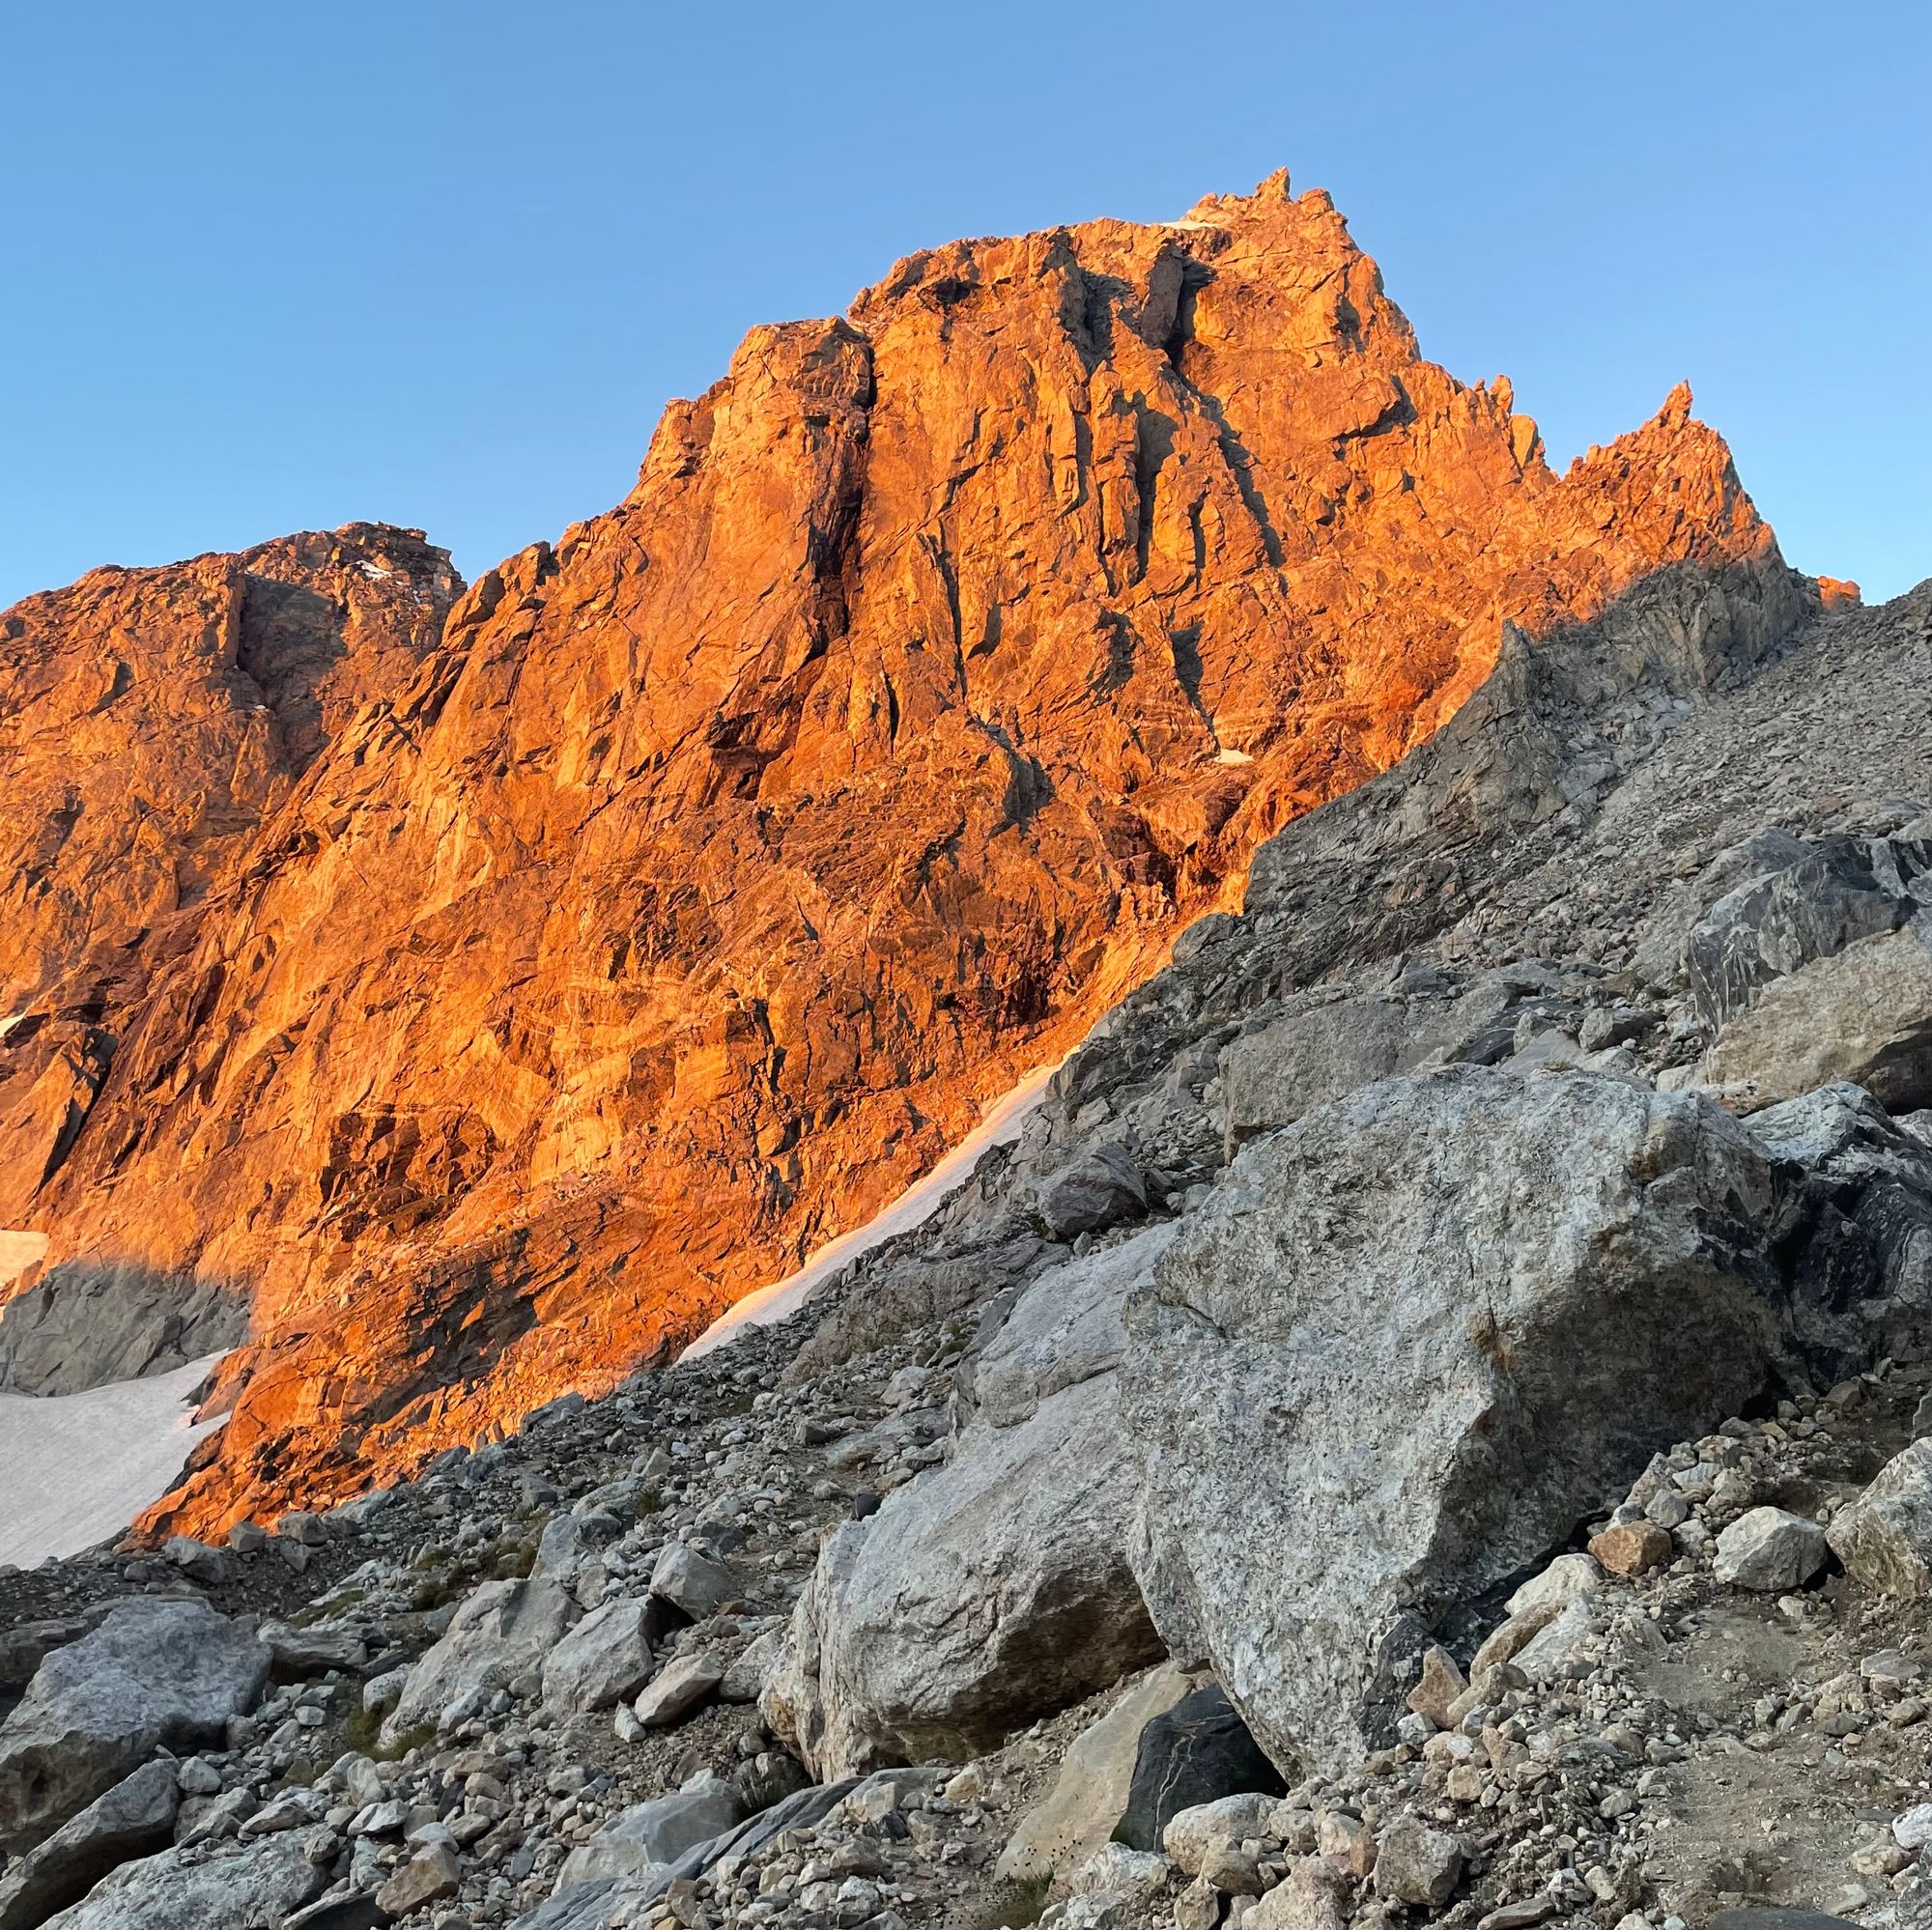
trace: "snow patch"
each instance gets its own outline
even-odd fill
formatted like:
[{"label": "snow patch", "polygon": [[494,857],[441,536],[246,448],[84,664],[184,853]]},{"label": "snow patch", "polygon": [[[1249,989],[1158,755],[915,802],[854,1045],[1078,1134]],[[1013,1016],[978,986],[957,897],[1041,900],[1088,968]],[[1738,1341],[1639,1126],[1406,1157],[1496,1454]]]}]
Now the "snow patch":
[{"label": "snow patch", "polygon": [[784,1320],[803,1306],[828,1278],[852,1260],[927,1220],[951,1194],[968,1178],[979,1159],[989,1148],[1013,1143],[1058,1066],[1038,1067],[986,1110],[980,1124],[943,1159],[869,1221],[818,1248],[799,1270],[744,1297],[723,1315],[684,1351],[683,1358],[695,1358],[729,1342],[743,1326],[768,1324]]},{"label": "snow patch", "polygon": [[1250,754],[1232,748],[1224,748],[1218,752],[1214,761],[1219,765],[1248,765],[1254,761]]},{"label": "snow patch", "polygon": [[382,567],[366,559],[357,562],[357,567],[365,576],[373,581],[386,581],[394,574],[389,570]]},{"label": "snow patch", "polygon": [[196,1425],[186,1400],[222,1356],[216,1353],[160,1376],[115,1383],[67,1396],[41,1397],[0,1392],[0,1562],[26,1567],[82,1551],[127,1528],[141,1510],[165,1492],[180,1473],[191,1446],[226,1418]]}]

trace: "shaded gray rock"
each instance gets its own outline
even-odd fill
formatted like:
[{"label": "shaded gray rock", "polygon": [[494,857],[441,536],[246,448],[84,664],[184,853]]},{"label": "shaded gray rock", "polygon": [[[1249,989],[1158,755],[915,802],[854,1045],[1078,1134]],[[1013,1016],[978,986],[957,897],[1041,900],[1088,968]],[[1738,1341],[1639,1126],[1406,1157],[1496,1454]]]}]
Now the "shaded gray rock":
[{"label": "shaded gray rock", "polygon": [[1787,1098],[1833,1081],[1850,1081],[1866,1088],[1886,1107],[1904,1112],[1932,1102],[1932,916],[1922,912],[1907,927],[1860,940],[1765,987],[1751,1008],[1726,1024],[1706,1059],[1706,1074],[1713,1083],[1748,1089],[1764,1101]]},{"label": "shaded gray rock", "polygon": [[1825,1538],[1849,1574],[1868,1587],[1895,1597],[1918,1598],[1932,1594],[1932,1440],[1918,1439],[1889,1462],[1867,1488],[1833,1520]]},{"label": "shaded gray rock", "polygon": [[166,1373],[238,1345],[245,1334],[251,1304],[246,1294],[181,1275],[158,1273],[140,1265],[69,1261],[52,1267],[35,1285],[9,1302],[0,1330],[0,1388],[39,1396],[69,1394],[113,1382]]},{"label": "shaded gray rock", "polygon": [[1779,1255],[1790,1299],[1789,1316],[1804,1352],[1820,1363],[1821,1378],[1833,1377],[1835,1362],[1855,1357],[1868,1345],[1887,1352],[1918,1348],[1932,1313],[1932,1150],[1857,1085],[1835,1083],[1756,1113],[1747,1121],[1751,1137],[1779,1162],[1789,1198]]},{"label": "shaded gray rock", "polygon": [[80,1898],[102,1877],[121,1863],[165,1847],[170,1841],[181,1800],[173,1762],[149,1763],[103,1794],[8,1869],[0,1884],[0,1930],[28,1930]]},{"label": "shaded gray rock", "polygon": [[1171,1242],[1178,1228],[1172,1222],[1150,1227],[1129,1239],[1046,1269],[1011,1306],[1003,1321],[960,1369],[955,1380],[966,1403],[995,1428],[1023,1424],[1054,1394],[1112,1372],[1118,1365],[1128,1342],[1122,1313],[1127,1296]]},{"label": "shaded gray rock", "polygon": [[1052,1238],[1065,1240],[1141,1216],[1149,1204],[1145,1178],[1132,1157],[1115,1144],[1098,1146],[1047,1177],[1038,1187],[1034,1204],[1035,1214]]},{"label": "shaded gray rock", "polygon": [[709,1697],[723,1680],[724,1666],[719,1659],[706,1651],[678,1657],[667,1664],[640,1693],[634,1708],[638,1720],[646,1728],[670,1726]]},{"label": "shaded gray rock", "polygon": [[1150,1720],[1142,1731],[1125,1806],[1115,1833],[1118,1840],[1141,1852],[1160,1850],[1168,1824],[1183,1812],[1235,1796],[1255,1794],[1272,1797],[1284,1794],[1286,1784],[1218,1684],[1200,1689]]},{"label": "shaded gray rock", "polygon": [[1786,1348],[1784,1296],[1769,1253],[1780,1197],[1771,1162],[1739,1123],[1707,1102],[1584,1073],[1534,1075],[1455,1067],[1377,1085],[1246,1147],[1211,1206],[1192,1217],[1127,1311],[1133,1341],[1121,1371],[1122,1418],[1145,1477],[1135,1565],[1156,1623],[1178,1661],[1208,1659],[1273,1758],[1323,1770],[1352,1761],[1384,1739],[1429,1631],[1453,1604],[1482,1594],[1562,1540],[1602,1495],[1627,1486],[1658,1446],[1698,1433],[1757,1393]]},{"label": "shaded gray rock", "polygon": [[1715,1572],[1719,1580],[1758,1592],[1782,1594],[1804,1584],[1824,1564],[1827,1557],[1826,1530],[1816,1523],[1780,1508],[1765,1506],[1750,1510],[1724,1528],[1718,1539]]},{"label": "shaded gray rock", "polygon": [[637,1600],[607,1601],[568,1631],[542,1662],[542,1695],[545,1706],[558,1715],[580,1714],[605,1708],[635,1695],[651,1674],[655,1661],[644,1631],[646,1604]]},{"label": "shaded gray rock", "polygon": [[1464,1860],[1463,1846],[1455,1836],[1429,1827],[1409,1813],[1399,1817],[1378,1833],[1373,1883],[1378,1892],[1395,1902],[1437,1911],[1447,1902],[1461,1878]]},{"label": "shaded gray rock", "polygon": [[200,1601],[132,1601],[115,1608],[93,1633],[48,1654],[0,1731],[0,1847],[13,1854],[28,1848],[128,1774],[161,1744],[180,1750],[221,1737],[228,1718],[251,1708],[269,1674],[270,1655],[244,1625],[221,1616]]},{"label": "shaded gray rock", "polygon": [[526,1669],[536,1667],[582,1614],[576,1601],[549,1577],[537,1575],[525,1579],[484,1582],[462,1604],[443,1636],[411,1668],[409,1680],[385,1725],[392,1734],[425,1723],[436,1723],[446,1709],[474,1690],[498,1688]]},{"label": "shaded gray rock", "polygon": [[1005,1881],[1023,1881],[1071,1871],[1111,1839],[1126,1809],[1143,1734],[1151,1721],[1168,1712],[1193,1691],[1188,1676],[1164,1663],[1132,1682],[1106,1714],[1090,1725],[1067,1748],[1052,1792],[1027,1812],[1001,1854],[994,1874]]},{"label": "shaded gray rock", "polygon": [[684,1541],[669,1543],[659,1555],[651,1574],[650,1593],[660,1600],[670,1604],[694,1621],[702,1620],[743,1594],[743,1586],[728,1566],[707,1555]]},{"label": "shaded gray rock", "polygon": [[277,1923],[319,1893],[327,1884],[327,1872],[308,1861],[298,1836],[283,1835],[264,1838],[237,1852],[218,1851],[206,1861],[191,1861],[181,1847],[121,1865],[100,1881],[85,1898],[47,1920],[46,1930],[256,1930]]},{"label": "shaded gray rock", "polygon": [[743,1819],[743,1808],[731,1785],[708,1772],[670,1794],[628,1808],[571,1853],[559,1872],[558,1887],[600,1878],[635,1876],[671,1863],[693,1847],[724,1833]]},{"label": "shaded gray rock", "polygon": [[1923,875],[1932,865],[1932,847],[1883,838],[1835,837],[1807,844],[1774,832],[1754,847],[1765,868],[1719,898],[1691,931],[1684,946],[1684,973],[1698,1008],[1712,1025],[1723,1026],[1753,1006],[1771,982],[1904,923],[1922,902],[1932,902]]},{"label": "shaded gray rock", "polygon": [[[820,1777],[850,1774],[883,1764],[977,1754],[1014,1727],[1104,1687],[1161,1653],[1126,1557],[1137,1482],[1119,1429],[1113,1364],[1122,1339],[1118,1308],[1141,1264],[1123,1256],[1168,1237],[1160,1228],[1114,1251],[1044,1272],[1009,1311],[1007,1329],[985,1345],[971,1379],[986,1411],[966,1421],[946,1462],[889,1493],[875,1515],[844,1524],[825,1543],[761,1706],[775,1730]],[[1092,1377],[1062,1385],[1066,1374],[1089,1370]]]}]

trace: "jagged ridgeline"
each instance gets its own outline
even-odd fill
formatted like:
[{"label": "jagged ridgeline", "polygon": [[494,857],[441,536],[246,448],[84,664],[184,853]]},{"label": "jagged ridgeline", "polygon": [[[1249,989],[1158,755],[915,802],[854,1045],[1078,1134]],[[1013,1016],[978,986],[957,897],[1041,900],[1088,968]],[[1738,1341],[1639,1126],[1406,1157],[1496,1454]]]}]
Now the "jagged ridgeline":
[{"label": "jagged ridgeline", "polygon": [[[234,1420],[162,1519],[203,1531],[396,1478],[444,1447],[487,1439],[565,1388],[606,1389],[891,1198],[972,1124],[979,1105],[1072,1044],[1200,913],[1237,903],[1252,854],[1271,833],[1422,744],[1491,673],[1508,625],[1537,642],[1682,567],[1748,578],[1773,628],[1804,603],[1715,436],[1675,393],[1654,422],[1555,475],[1505,382],[1468,388],[1427,360],[1326,196],[1274,181],[1160,226],[1107,221],[914,255],[834,321],[754,329],[716,388],[668,411],[621,506],[510,559],[466,591],[418,537],[362,526],[167,570],[99,572],[4,618],[6,877],[0,1223],[44,1237],[34,1328],[97,1328],[103,1283],[154,1307],[181,1281],[245,1305],[254,1338],[221,1369]],[[71,1386],[126,1356],[112,1348],[67,1367]]]},{"label": "jagged ridgeline", "polygon": [[[10,616],[30,748],[179,716],[205,807],[120,830],[104,784],[34,820],[31,941],[0,1102],[36,1165],[14,1214],[47,1256],[0,1326],[16,1377],[75,1357],[165,1364],[206,1340],[228,1293],[256,1296],[222,1441],[127,1546],[0,1577],[0,1930],[1912,1930],[1932,1916],[1932,584],[1880,610],[1788,571],[1687,400],[1557,480],[1502,391],[1463,389],[1423,362],[1327,204],[1275,183],[1160,229],[1106,224],[916,257],[838,322],[755,334],[721,388],[670,412],[628,504],[450,600],[446,562],[411,536],[359,528],[170,572],[105,574]],[[617,1377],[896,1181],[1020,1064],[1079,1038],[1036,1109],[925,1221],[852,1260],[799,1312],[647,1373]],[[105,609],[120,672],[46,626]],[[45,754],[0,768],[42,799],[63,795]]]}]

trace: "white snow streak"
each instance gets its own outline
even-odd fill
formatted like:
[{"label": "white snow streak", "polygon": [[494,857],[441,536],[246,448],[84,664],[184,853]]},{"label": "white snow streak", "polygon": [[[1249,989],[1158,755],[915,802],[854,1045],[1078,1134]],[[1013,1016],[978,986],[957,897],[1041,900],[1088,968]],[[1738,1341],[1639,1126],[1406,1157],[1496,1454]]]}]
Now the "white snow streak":
[{"label": "white snow streak", "polygon": [[685,1350],[683,1358],[694,1358],[728,1342],[743,1325],[771,1323],[783,1320],[803,1306],[827,1278],[856,1257],[924,1222],[969,1176],[981,1154],[990,1147],[1009,1144],[1017,1138],[1057,1066],[1049,1065],[1034,1071],[989,1108],[974,1131],[934,1167],[866,1224],[840,1235],[815,1251],[799,1271],[754,1291],[732,1306]]}]

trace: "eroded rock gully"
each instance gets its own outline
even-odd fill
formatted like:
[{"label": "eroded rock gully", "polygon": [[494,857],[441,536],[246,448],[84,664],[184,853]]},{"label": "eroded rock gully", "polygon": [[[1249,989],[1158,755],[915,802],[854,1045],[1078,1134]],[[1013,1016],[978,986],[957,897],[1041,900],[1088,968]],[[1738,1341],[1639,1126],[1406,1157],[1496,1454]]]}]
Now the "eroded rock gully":
[{"label": "eroded rock gully", "polygon": [[[564,1387],[606,1388],[896,1192],[1024,1068],[1064,1051],[1205,910],[1232,903],[1264,838],[1412,752],[1490,676],[1512,625],[1521,649],[1664,582],[1719,582],[1710,663],[1747,630],[1766,652],[1813,608],[1683,389],[1645,426],[1554,474],[1506,382],[1467,388],[1429,362],[1326,197],[1275,180],[1164,225],[1106,221],[913,255],[836,320],[753,329],[714,389],[668,409],[624,503],[492,569],[446,611],[441,562],[384,614],[351,582],[352,673],[283,699],[288,779],[227,782],[152,884],[84,918],[57,867],[99,868],[69,818],[107,850],[145,849],[147,815],[114,826],[115,799],[33,804],[39,934],[14,967],[28,1002],[3,1046],[8,1218],[49,1235],[43,1283],[111,1263],[253,1293],[256,1337],[223,1371],[233,1420],[155,1524],[205,1530],[395,1478],[445,1445],[486,1438]],[[97,773],[149,679],[114,699],[115,598],[217,601],[236,563],[86,580],[6,619],[23,639],[63,718],[85,718]],[[270,727],[230,693],[203,732],[211,768]],[[312,561],[276,575],[289,598],[338,595]]]}]

